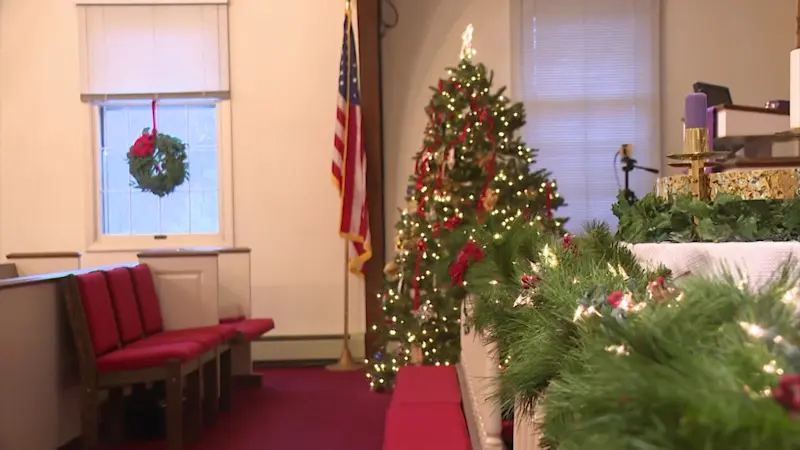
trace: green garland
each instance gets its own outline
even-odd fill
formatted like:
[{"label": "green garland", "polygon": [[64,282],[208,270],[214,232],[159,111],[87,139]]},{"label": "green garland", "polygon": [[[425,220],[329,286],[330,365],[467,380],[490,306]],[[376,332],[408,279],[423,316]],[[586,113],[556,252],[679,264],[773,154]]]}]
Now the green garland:
[{"label": "green garland", "polygon": [[[782,200],[745,200],[727,194],[718,195],[712,202],[704,202],[684,194],[668,201],[650,193],[632,205],[628,205],[621,193],[612,209],[619,220],[617,237],[628,243],[659,242],[743,242],[768,240],[783,241],[800,239],[800,199]],[[695,223],[695,218],[699,218],[699,224]]]},{"label": "green garland", "polygon": [[133,179],[133,187],[160,197],[166,196],[174,192],[175,188],[181,185],[189,179],[189,165],[187,159],[186,144],[176,137],[162,133],[158,133],[151,151],[141,152],[136,148],[142,138],[150,137],[150,128],[145,128],[141,137],[130,149],[126,156],[129,166],[129,172]]},{"label": "green garland", "polygon": [[[800,372],[800,333],[796,328],[797,312],[794,265],[787,265],[772,284],[753,294],[742,289],[732,277],[712,279],[690,277],[672,282],[666,270],[648,271],[637,263],[627,248],[613,238],[607,227],[592,225],[584,235],[568,242],[540,236],[534,230],[517,227],[486,250],[486,259],[470,270],[468,285],[475,299],[471,323],[497,345],[505,364],[499,379],[497,395],[507,408],[516,400],[529,407],[540,405],[546,411],[543,428],[545,442],[553,449],[568,450],[601,449],[739,450],[800,448],[800,423],[792,418],[800,405],[787,402],[784,389],[800,387],[795,375]],[[535,282],[521,282],[522,275],[530,281],[535,271]]]}]

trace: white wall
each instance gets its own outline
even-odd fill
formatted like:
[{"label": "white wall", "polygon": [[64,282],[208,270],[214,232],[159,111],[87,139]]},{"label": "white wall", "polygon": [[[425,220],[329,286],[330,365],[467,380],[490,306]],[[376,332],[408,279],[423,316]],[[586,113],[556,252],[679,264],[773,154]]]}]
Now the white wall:
[{"label": "white wall", "polygon": [[[681,122],[684,96],[695,81],[705,81],[730,86],[735,103],[760,106],[768,99],[789,99],[789,51],[793,48],[795,24],[795,0],[769,0],[769,6],[749,0],[662,0],[662,154],[681,151]],[[444,67],[457,64],[461,33],[469,22],[475,26],[474,45],[478,52],[476,59],[495,71],[497,85],[510,85],[513,71],[514,43],[512,39],[511,19],[520,0],[395,0],[400,16],[399,24],[383,39],[383,66],[385,153],[386,232],[393,237],[393,226],[398,217],[397,208],[402,207],[408,177],[413,168],[412,156],[419,150],[426,119],[423,110],[430,96],[429,87],[444,74]],[[387,251],[393,251],[394,239],[387,239]]]},{"label": "white wall", "polygon": [[[269,0],[234,0],[230,7],[230,24],[235,244],[252,248],[253,314],[277,319],[276,334],[334,334],[342,331],[343,245],[337,235],[338,201],[329,178],[344,2],[316,2],[312,9],[307,3]],[[86,106],[79,101],[77,19],[73,0],[1,0],[0,5],[0,253],[46,251],[85,251],[91,238],[91,133]],[[351,330],[364,332],[363,286],[354,280],[351,284],[352,309]],[[87,253],[81,264],[87,267],[136,259],[133,253]]]}]

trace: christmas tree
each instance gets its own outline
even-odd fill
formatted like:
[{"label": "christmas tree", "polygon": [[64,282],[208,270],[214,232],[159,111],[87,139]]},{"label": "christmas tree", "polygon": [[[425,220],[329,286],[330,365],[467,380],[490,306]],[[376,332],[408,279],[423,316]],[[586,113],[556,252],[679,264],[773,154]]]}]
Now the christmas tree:
[{"label": "christmas tree", "polygon": [[503,94],[505,87],[493,91],[491,75],[482,64],[473,64],[474,51],[471,44],[472,25],[464,32],[460,64],[447,71],[447,77],[438,81],[426,110],[429,121],[426,127],[423,148],[415,157],[415,170],[409,181],[405,208],[397,225],[396,255],[385,267],[385,291],[379,295],[384,311],[384,323],[376,327],[380,349],[373,357],[367,376],[373,389],[391,388],[396,370],[407,364],[449,365],[459,361],[460,309],[466,294],[463,278],[468,266],[483,257],[481,242],[475,242],[476,230],[481,226],[484,234],[500,236],[516,221],[525,220],[538,225],[545,231],[561,232],[564,219],[554,217],[554,211],[564,203],[556,191],[556,185],[545,170],[533,170],[536,151],[526,146],[516,134],[525,124],[525,112],[521,103],[511,103]]}]

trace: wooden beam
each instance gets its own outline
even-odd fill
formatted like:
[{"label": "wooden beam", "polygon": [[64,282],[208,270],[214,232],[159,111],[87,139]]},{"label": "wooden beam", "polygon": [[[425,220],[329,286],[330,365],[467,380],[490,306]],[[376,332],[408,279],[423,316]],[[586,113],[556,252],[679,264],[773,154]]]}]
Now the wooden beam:
[{"label": "wooden beam", "polygon": [[373,256],[365,265],[365,302],[366,320],[365,353],[368,358],[376,351],[375,333],[372,332],[372,326],[383,321],[382,306],[376,297],[383,290],[383,268],[385,264],[384,208],[383,183],[383,153],[380,46],[380,25],[381,21],[380,0],[357,0],[359,49],[361,100],[363,123],[363,139],[367,163],[367,194],[369,205],[369,216]]}]

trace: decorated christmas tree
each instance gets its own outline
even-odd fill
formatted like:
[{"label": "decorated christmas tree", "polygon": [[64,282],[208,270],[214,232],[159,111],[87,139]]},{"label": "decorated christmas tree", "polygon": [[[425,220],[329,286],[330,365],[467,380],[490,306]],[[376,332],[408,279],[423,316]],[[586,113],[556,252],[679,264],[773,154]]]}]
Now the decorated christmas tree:
[{"label": "decorated christmas tree", "polygon": [[396,370],[407,364],[448,365],[458,361],[461,305],[466,295],[463,278],[468,266],[483,257],[481,243],[474,240],[478,228],[500,237],[515,221],[526,220],[548,231],[561,232],[564,219],[554,217],[554,211],[564,203],[556,191],[556,185],[545,170],[533,168],[536,151],[528,147],[516,135],[526,122],[522,103],[513,103],[503,95],[505,88],[493,89],[492,76],[484,66],[473,62],[472,25],[464,32],[460,63],[447,71],[447,77],[439,80],[425,110],[429,120],[426,128],[422,150],[416,154],[414,175],[410,176],[405,208],[397,225],[396,254],[385,268],[385,290],[380,296],[384,312],[384,323],[377,327],[380,349],[374,356],[367,376],[373,389],[391,388]]}]

